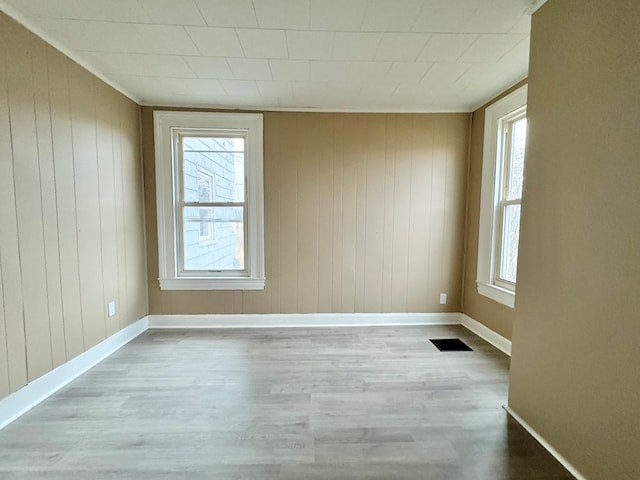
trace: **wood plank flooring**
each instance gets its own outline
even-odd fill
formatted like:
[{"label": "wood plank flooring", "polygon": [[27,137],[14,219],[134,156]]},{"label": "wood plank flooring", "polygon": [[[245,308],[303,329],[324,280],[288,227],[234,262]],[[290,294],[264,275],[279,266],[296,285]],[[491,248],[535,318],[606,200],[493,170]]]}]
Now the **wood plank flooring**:
[{"label": "wood plank flooring", "polygon": [[[509,358],[459,325],[417,327],[316,328],[213,330],[149,330],[0,432],[0,479],[25,479],[183,479],[320,480],[343,479],[475,479],[569,479],[574,478],[500,408],[506,402]],[[459,337],[473,348],[474,352],[439,352],[427,339]]]}]

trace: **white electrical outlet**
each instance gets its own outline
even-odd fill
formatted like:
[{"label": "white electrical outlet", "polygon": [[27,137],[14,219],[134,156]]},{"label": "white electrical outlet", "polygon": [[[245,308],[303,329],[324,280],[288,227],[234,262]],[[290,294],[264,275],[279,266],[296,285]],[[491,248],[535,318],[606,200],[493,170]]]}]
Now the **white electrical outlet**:
[{"label": "white electrical outlet", "polygon": [[115,301],[112,301],[108,303],[108,315],[109,317],[113,317],[114,316],[116,312],[116,308]]},{"label": "white electrical outlet", "polygon": [[447,294],[445,293],[441,293],[440,296],[440,303],[441,305],[445,305],[447,302]]}]

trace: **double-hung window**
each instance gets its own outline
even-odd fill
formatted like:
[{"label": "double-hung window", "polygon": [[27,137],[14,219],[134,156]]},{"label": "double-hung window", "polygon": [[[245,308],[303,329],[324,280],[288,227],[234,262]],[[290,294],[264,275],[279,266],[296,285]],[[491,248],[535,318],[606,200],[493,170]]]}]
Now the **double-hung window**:
[{"label": "double-hung window", "polygon": [[525,85],[488,107],[485,112],[485,127],[478,255],[477,285],[479,293],[513,308],[515,302],[516,280],[520,222],[527,124],[526,111],[527,87]]},{"label": "double-hung window", "polygon": [[197,112],[175,112],[155,111],[154,118],[159,254],[159,283],[162,290],[264,289],[263,184],[262,115]]}]

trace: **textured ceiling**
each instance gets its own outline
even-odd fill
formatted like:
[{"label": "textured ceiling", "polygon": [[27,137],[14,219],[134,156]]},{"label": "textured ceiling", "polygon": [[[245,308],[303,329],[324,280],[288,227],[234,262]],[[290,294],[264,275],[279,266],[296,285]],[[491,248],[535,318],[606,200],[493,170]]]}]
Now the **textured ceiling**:
[{"label": "textured ceiling", "polygon": [[246,108],[320,109],[366,111],[470,111],[527,75],[530,18],[525,12],[532,0],[0,0],[1,9],[141,104]]}]

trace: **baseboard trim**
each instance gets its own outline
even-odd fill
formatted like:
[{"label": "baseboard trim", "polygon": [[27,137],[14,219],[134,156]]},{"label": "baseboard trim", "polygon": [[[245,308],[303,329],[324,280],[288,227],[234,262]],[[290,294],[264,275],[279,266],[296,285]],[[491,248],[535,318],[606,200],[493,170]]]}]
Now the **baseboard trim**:
[{"label": "baseboard trim", "polygon": [[503,405],[503,409],[515,420],[544,448],[562,465],[578,480],[586,480],[586,477],[579,472],[568,460],[564,457],[521,417],[512,409],[507,405]]},{"label": "baseboard trim", "polygon": [[460,324],[498,349],[509,356],[511,356],[511,348],[512,344],[511,341],[495,332],[476,320],[463,313],[460,313]]},{"label": "baseboard trim", "polygon": [[207,328],[263,328],[286,327],[342,327],[365,326],[396,326],[419,325],[454,325],[460,323],[459,313],[354,313],[338,314],[334,313],[320,314],[264,314],[176,315],[149,315],[149,328],[178,328],[182,329]]},{"label": "baseboard trim", "polygon": [[[0,400],[0,430],[75,379],[142,333],[149,329],[183,329],[305,327],[399,326],[424,325],[462,325],[500,350],[510,355],[512,343],[465,314],[455,313],[376,313],[316,314],[263,314],[249,315],[245,314],[213,315],[149,315],[128,326],[81,354],[15,392]],[[506,410],[519,421],[517,415],[513,413],[505,405]],[[532,433],[538,440],[537,434]]]},{"label": "baseboard trim", "polygon": [[123,346],[148,329],[148,318],[144,317],[114,334],[88,350],[28,384],[0,401],[0,430],[34,407]]},{"label": "baseboard trim", "polygon": [[495,332],[476,320],[463,313],[332,313],[320,314],[316,313],[304,314],[204,314],[182,315],[148,315],[149,328],[166,329],[185,329],[248,328],[305,327],[309,328],[324,327],[385,326],[433,325],[462,325],[475,334],[506,354],[511,356],[511,341]]}]

